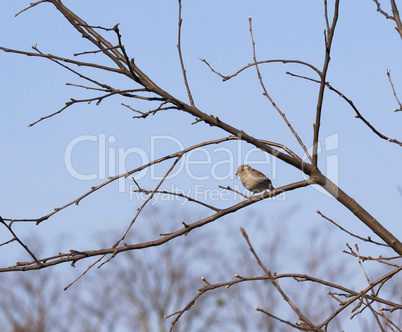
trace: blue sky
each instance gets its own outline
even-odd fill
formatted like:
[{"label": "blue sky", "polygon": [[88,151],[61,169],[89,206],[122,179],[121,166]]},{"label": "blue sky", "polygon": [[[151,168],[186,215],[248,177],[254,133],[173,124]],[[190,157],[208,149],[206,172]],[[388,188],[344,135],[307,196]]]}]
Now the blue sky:
[{"label": "blue sky", "polygon": [[[172,110],[142,119],[132,119],[133,113],[119,104],[123,102],[137,109],[148,112],[150,104],[114,97],[100,103],[75,105],[62,113],[28,128],[31,123],[62,108],[69,99],[99,95],[64,83],[86,84],[77,77],[48,60],[1,52],[0,57],[2,104],[2,120],[0,125],[2,190],[0,200],[1,216],[5,218],[37,218],[73,200],[104,180],[83,181],[72,177],[65,168],[65,149],[73,139],[86,135],[97,142],[86,141],[74,150],[73,166],[85,175],[97,172],[99,165],[98,144],[101,136],[105,138],[106,175],[123,165],[112,155],[133,148],[150,153],[152,146],[151,136],[172,136],[185,147],[207,140],[225,137],[225,132],[201,123],[191,125],[195,118]],[[232,74],[253,60],[248,21],[251,15],[258,59],[297,59],[309,62],[321,69],[324,57],[323,32],[325,25],[322,3],[248,1],[183,1],[182,51],[192,92],[198,108],[258,138],[282,143],[302,156],[302,150],[281,118],[262,93],[254,67],[223,83],[199,58],[204,58],[222,74]],[[379,14],[372,1],[342,1],[333,46],[328,78],[330,84],[351,99],[362,114],[383,134],[401,140],[401,113],[392,112],[397,106],[385,72],[389,68],[396,89],[402,99],[402,43],[391,22]],[[398,238],[402,237],[399,217],[402,211],[401,198],[396,186],[402,186],[400,167],[402,161],[400,147],[377,137],[357,118],[348,104],[333,92],[326,90],[322,117],[320,167],[324,173],[329,170],[338,177],[340,187],[364,207]],[[63,1],[89,24],[111,27],[118,22],[127,52],[150,78],[174,96],[188,101],[176,48],[178,8],[177,1],[88,1],[83,2]],[[107,230],[123,232],[140,203],[131,200],[128,181],[125,192],[119,194],[117,184],[113,184],[37,226],[24,224],[15,228],[25,237],[47,238],[49,254],[53,254],[56,238],[67,238],[57,250],[88,249],[99,244],[99,234]],[[280,224],[291,209],[298,210],[290,219],[294,243],[303,246],[302,233],[309,229],[330,229],[330,243],[340,252],[345,242],[355,243],[353,239],[329,226],[315,213],[317,209],[350,230],[363,236],[373,234],[345,208],[313,187],[287,193],[285,199],[260,202],[211,226],[218,234],[222,229],[244,227],[251,212],[267,216],[267,220]],[[94,48],[76,32],[50,4],[43,4],[13,18],[29,2],[1,1],[0,6],[1,46],[29,51],[34,44],[43,52],[68,57]],[[285,75],[286,71],[318,79],[312,71],[297,65],[269,64],[260,67],[268,91],[302,138],[307,147],[311,147],[318,84]],[[221,147],[233,153],[235,169],[252,146],[229,142],[193,154],[191,161],[211,156],[211,164],[192,166],[193,173],[199,177],[211,175],[211,166],[227,158],[226,152],[213,150]],[[277,187],[304,178],[300,172],[259,152],[253,152],[254,161],[270,160],[255,167],[270,176]],[[166,183],[163,188],[177,188],[193,193],[197,184],[210,191],[221,186],[241,186],[232,176],[220,181],[211,177],[202,181],[193,180],[186,171]],[[83,68],[83,72],[118,88],[133,88],[133,83],[122,77]],[[177,151],[178,145],[172,140],[162,139],[155,146],[155,156],[159,157]],[[139,155],[134,153],[127,157],[125,167],[128,171],[142,163]],[[210,213],[186,202],[182,214]],[[83,55],[80,60],[111,64],[98,55]],[[148,174],[140,183],[148,190],[157,183]],[[228,163],[215,168],[221,176],[229,173],[230,167]],[[179,221],[170,221],[166,231],[180,228]],[[369,254],[378,254],[378,248],[364,246]],[[162,175],[170,165],[164,164],[155,172]],[[227,207],[236,198],[232,195],[228,201],[216,203]],[[331,150],[325,149],[326,137],[333,145]],[[10,237],[2,230],[0,240],[5,241]],[[102,33],[115,41],[114,33]],[[6,264],[13,264],[17,258],[11,257]],[[168,202],[163,202],[163,209],[171,208]],[[263,242],[256,232],[256,242]],[[333,5],[331,0],[329,6],[331,14]]]}]

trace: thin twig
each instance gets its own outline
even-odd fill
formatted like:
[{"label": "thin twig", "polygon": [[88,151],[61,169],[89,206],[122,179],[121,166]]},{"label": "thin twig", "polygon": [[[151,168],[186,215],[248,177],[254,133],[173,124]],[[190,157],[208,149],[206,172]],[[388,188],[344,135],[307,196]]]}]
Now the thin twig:
[{"label": "thin twig", "polygon": [[386,19],[389,19],[394,20],[395,18],[383,10],[382,9],[380,4],[378,0],[373,0],[374,2],[377,6],[377,11],[381,13],[381,14],[385,16]]},{"label": "thin twig", "polygon": [[48,2],[48,0],[41,0],[34,3],[31,3],[30,6],[29,6],[26,8],[15,14],[14,17],[16,17],[25,11],[39,4],[44,2]]},{"label": "thin twig", "polygon": [[155,188],[149,195],[149,196],[145,201],[137,210],[137,212],[135,216],[132,220],[130,224],[127,228],[126,230],[121,237],[115,244],[116,248],[120,242],[124,240],[128,232],[134,223],[145,206],[153,197],[165,180],[166,178],[174,168],[184,154],[179,154],[177,156],[172,164],[158,184]]},{"label": "thin twig", "polygon": [[343,231],[350,235],[363,241],[372,243],[377,245],[389,247],[389,245],[387,244],[382,243],[378,242],[372,240],[370,236],[369,236],[366,238],[356,235],[350,232],[339,225],[331,219],[326,216],[323,214],[318,210],[316,212],[322,217],[330,222],[336,226]]},{"label": "thin twig", "polygon": [[114,90],[101,96],[90,98],[82,99],[78,100],[71,98],[68,103],[67,101],[65,106],[59,110],[53,113],[46,116],[42,117],[36,121],[28,125],[30,127],[44,120],[52,117],[56,115],[61,113],[69,107],[75,104],[80,103],[84,103],[89,104],[95,100],[97,106],[106,98],[116,95],[120,95],[125,97],[134,98],[142,100],[153,101],[161,101],[161,98],[157,97],[149,97],[137,95],[131,93],[137,91],[142,91],[142,89],[118,90],[112,89]]},{"label": "thin twig", "polygon": [[[390,138],[386,136],[381,133],[368,121],[363,116],[354,104],[352,100],[348,98],[342,93],[336,89],[327,82],[324,84],[332,91],[336,93],[350,105],[355,112],[356,114],[355,118],[357,118],[361,120],[380,138],[396,144],[402,146],[402,142],[398,141],[400,140]],[[292,76],[308,80],[313,82],[320,83],[320,81],[307,77],[295,74],[289,72],[285,72],[288,74]]]},{"label": "thin twig", "polygon": [[114,31],[114,27],[110,28],[108,28],[100,26],[93,26],[85,24],[79,24],[80,26],[88,28],[97,29],[101,29],[107,31]]},{"label": "thin twig", "polygon": [[387,72],[386,72],[389,79],[390,84],[394,95],[396,100],[399,105],[399,109],[394,109],[394,112],[401,111],[402,111],[402,105],[397,95],[391,78],[390,72],[388,69]]},{"label": "thin twig", "polygon": [[343,253],[350,255],[354,257],[360,257],[362,260],[367,261],[375,261],[392,267],[397,268],[401,265],[397,263],[391,263],[388,261],[397,260],[398,260],[402,258],[402,256],[386,257],[382,257],[380,254],[380,256],[376,258],[369,256],[365,256],[359,255],[355,252],[353,250],[349,245],[350,244],[346,244],[350,251],[343,250]]},{"label": "thin twig", "polygon": [[140,188],[139,189],[132,191],[135,192],[149,194],[155,193],[158,194],[166,194],[168,195],[181,197],[191,202],[193,202],[213,210],[215,211],[219,211],[220,209],[200,201],[186,195],[182,193],[176,192],[172,192],[165,190],[161,190],[153,191]]},{"label": "thin twig", "polygon": [[268,316],[275,319],[282,323],[286,324],[296,329],[300,329],[300,326],[294,324],[288,321],[282,319],[262,309],[258,307],[255,307],[255,311],[256,310],[263,313]]},{"label": "thin twig", "polygon": [[40,54],[31,52],[15,50],[16,49],[11,49],[3,47],[0,47],[0,51],[1,50],[5,52],[19,54],[29,56],[45,58],[52,60],[58,60],[63,62],[70,63],[74,64],[78,66],[82,66],[94,68],[98,69],[103,70],[124,74],[120,69],[105,66],[98,64],[91,63],[78,61],[50,54]]},{"label": "thin twig", "polygon": [[179,8],[178,29],[178,42],[177,47],[179,55],[182,72],[184,81],[187,91],[191,106],[195,106],[191,91],[189,85],[187,78],[186,71],[182,55],[181,46],[181,29],[183,20],[181,15],[182,11],[182,7],[181,0],[178,0],[179,4]]},{"label": "thin twig", "polygon": [[133,64],[133,61],[130,61],[125,49],[124,45],[122,43],[122,37],[119,30],[118,25],[120,24],[116,24],[113,28],[118,38],[119,46],[123,54],[125,61],[125,63],[128,67],[131,74],[132,79],[136,82],[141,84],[141,81],[139,77],[135,71]]},{"label": "thin twig", "polygon": [[[364,297],[368,299],[377,301],[395,308],[402,309],[402,305],[398,304],[385,300],[381,299],[381,302],[379,297],[374,297],[368,294],[367,293],[373,288],[384,281],[389,279],[393,276],[397,274],[402,271],[402,266],[401,266],[381,277],[375,281],[371,283],[368,287],[363,290],[359,292],[349,292],[348,296],[347,294],[341,294],[347,298],[351,298],[348,301],[342,302],[341,307],[334,312],[322,323],[318,327],[328,326],[329,322],[337,316],[341,312],[354,302]],[[352,295],[352,298],[349,296]]]},{"label": "thin twig", "polygon": [[115,49],[120,47],[120,45],[119,45],[99,50],[89,51],[82,52],[78,53],[74,53],[73,56],[77,56],[89,54],[94,54],[98,53],[103,52],[106,50],[110,50]]},{"label": "thin twig", "polygon": [[[357,243],[355,243],[355,246],[358,259],[358,262],[361,268],[366,279],[368,284],[371,285],[371,282],[369,277],[363,266],[362,261],[360,255],[359,248]],[[375,295],[373,289],[372,290],[372,294]]]},{"label": "thin twig", "polygon": [[[116,256],[118,252],[114,249],[117,248],[121,241],[123,241],[125,237],[137,219],[139,215],[147,203],[150,201],[157,190],[177,163],[180,160],[181,156],[178,156],[175,160],[172,165],[169,169],[166,174],[159,183],[154,190],[147,199],[141,206],[141,207],[137,209],[137,212],[135,216],[132,220],[127,228],[124,233],[119,240],[115,242],[115,243],[111,248],[112,251],[113,249],[113,253],[110,258],[98,266],[98,268],[100,268],[111,260]],[[71,283],[64,289],[66,289],[72,285],[88,272],[89,270],[104,258],[107,254],[104,254],[96,261],[92,264],[79,276]]]},{"label": "thin twig", "polygon": [[[87,39],[97,47],[103,50],[105,55],[116,64],[119,69],[115,70],[125,75],[130,77],[130,73],[127,69],[125,63],[125,59],[124,55],[120,53],[117,49],[113,49],[113,45],[107,40],[98,33],[82,19],[64,5],[61,1],[57,0],[47,0],[52,3],[56,8],[77,31],[81,33],[82,37]],[[114,25],[113,29],[116,27]]]},{"label": "thin twig", "polygon": [[238,70],[238,71],[231,75],[224,75],[215,70],[206,60],[207,59],[199,59],[203,62],[210,68],[212,72],[213,72],[222,78],[223,81],[226,81],[236,76],[243,71],[251,67],[262,64],[269,63],[282,63],[284,64],[291,63],[303,65],[308,67],[315,71],[318,75],[321,75],[321,73],[317,68],[306,62],[298,60],[277,59],[265,60],[260,61],[251,63]]},{"label": "thin twig", "polygon": [[84,272],[83,272],[77,277],[69,284],[64,288],[64,292],[65,291],[69,288],[74,284],[83,276],[94,266],[101,261],[104,257],[105,256],[101,256],[101,257],[94,262],[95,263],[90,264]]},{"label": "thin twig", "polygon": [[[312,161],[312,159],[306,147],[299,136],[290,123],[285,115],[276,104],[268,93],[263,82],[263,81],[259,68],[258,64],[255,65],[255,66],[260,84],[263,90],[263,95],[267,97],[272,104],[275,109],[276,109],[283,119],[288,127],[291,131],[303,149],[307,157]],[[252,20],[250,16],[249,19],[249,28],[252,45],[254,63],[257,63],[255,45],[252,29]]]},{"label": "thin twig", "polygon": [[225,187],[220,185],[218,187],[222,189],[231,191],[240,195],[247,199],[249,198],[248,196],[234,189],[229,186]]},{"label": "thin twig", "polygon": [[153,115],[160,111],[173,109],[177,110],[178,109],[176,106],[172,106],[162,107],[162,106],[167,104],[168,102],[169,104],[169,100],[168,100],[161,102],[161,103],[156,109],[150,110],[147,112],[143,112],[137,111],[131,108],[130,109],[139,113],[141,113],[141,115],[139,116],[133,116],[134,119],[139,118],[145,118],[149,116],[149,115]]},{"label": "thin twig", "polygon": [[[218,144],[224,142],[234,140],[238,140],[239,138],[234,136],[226,137],[197,144],[175,153],[171,154],[165,156],[154,160],[146,164],[121,174],[111,177],[106,181],[96,186],[91,187],[91,190],[82,195],[76,199],[62,206],[56,208],[51,212],[39,218],[19,219],[3,218],[7,221],[22,222],[35,222],[38,224],[48,219],[55,214],[68,207],[72,205],[78,205],[83,199],[112,182],[121,178],[126,178],[133,174],[151,166],[162,162],[169,159],[175,158],[181,154],[184,154],[201,147],[214,144]],[[300,182],[303,187],[312,183],[310,180]],[[275,189],[279,190],[280,188]]]},{"label": "thin twig", "polygon": [[[113,88],[110,86],[104,83],[101,83],[80,73],[79,72],[74,70],[66,65],[62,63],[56,59],[52,58],[48,58],[52,61],[64,68],[70,71],[81,78],[86,80],[99,86],[109,91],[113,91]],[[46,55],[40,51],[37,46],[36,44],[35,46],[31,47],[39,54]]]},{"label": "thin twig", "polygon": [[121,104],[121,105],[126,107],[133,111],[134,112],[136,112],[142,115],[146,114],[145,113],[141,111],[137,110],[126,104],[122,103]]},{"label": "thin twig", "polygon": [[17,241],[28,253],[34,260],[36,263],[36,264],[40,265],[41,264],[30,249],[29,249],[27,245],[22,242],[12,229],[12,222],[9,224],[6,223],[0,215],[0,223],[4,225],[9,231],[13,236],[13,239],[7,242],[2,244],[3,245],[9,243],[13,241]]},{"label": "thin twig", "polygon": [[77,87],[89,90],[98,91],[106,92],[110,92],[110,90],[109,89],[99,88],[91,87],[77,84],[71,83],[67,83],[69,82],[65,83],[68,86]]}]

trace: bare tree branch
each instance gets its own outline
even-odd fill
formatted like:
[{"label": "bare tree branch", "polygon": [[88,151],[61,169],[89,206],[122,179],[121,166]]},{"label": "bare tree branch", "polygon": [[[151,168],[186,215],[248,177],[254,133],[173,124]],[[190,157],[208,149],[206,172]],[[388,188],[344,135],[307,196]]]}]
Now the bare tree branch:
[{"label": "bare tree branch", "polygon": [[31,3],[30,6],[29,6],[26,8],[15,14],[14,17],[16,17],[25,11],[39,4],[44,2],[48,2],[48,0],[41,0],[34,3]]},{"label": "bare tree branch", "polygon": [[402,21],[401,21],[398,9],[396,5],[396,1],[394,0],[390,0],[391,5],[393,14],[394,15],[394,19],[397,25],[396,29],[398,32],[401,38],[402,38]]},{"label": "bare tree branch", "polygon": [[326,75],[329,67],[330,57],[331,48],[338,16],[339,6],[339,0],[335,0],[335,7],[331,27],[329,27],[328,18],[327,0],[324,0],[325,14],[327,25],[327,33],[325,43],[325,58],[323,68],[320,76],[321,80],[320,85],[317,104],[316,119],[314,124],[313,151],[313,159],[312,163],[313,167],[317,167],[318,159],[318,145],[321,116],[324,97],[324,93],[326,84]]},{"label": "bare tree branch", "polygon": [[258,256],[253,247],[251,243],[247,234],[243,228],[240,228],[241,232],[247,243],[251,252],[255,258],[258,264],[269,278],[274,286],[296,314],[301,322],[299,322],[296,324],[303,327],[307,327],[313,331],[323,331],[318,328],[304,315],[302,313],[298,307],[294,304],[282,289],[277,281],[273,276],[271,272],[267,269]]},{"label": "bare tree branch", "polygon": [[[348,98],[342,93],[336,89],[327,82],[326,81],[326,86],[332,91],[336,93],[349,104],[356,113],[357,115],[356,114],[355,118],[361,119],[375,134],[381,138],[388,141],[399,145],[402,146],[402,142],[399,141],[388,137],[379,132],[369,121],[365,119],[361,113],[354,104],[352,100]],[[307,77],[298,75],[288,72],[286,73],[292,76],[304,79],[318,83],[320,83],[320,81]]]},{"label": "bare tree branch", "polygon": [[[174,196],[182,197],[191,202],[194,202],[198,204],[213,210],[217,212],[217,211],[221,210],[215,207],[193,198],[178,192],[172,192],[165,190],[156,190],[158,191],[154,191],[154,193],[171,195]],[[152,191],[140,188],[136,190],[133,191],[135,192],[144,193],[148,195],[153,193],[152,192]]]},{"label": "bare tree branch", "polygon": [[391,19],[394,20],[394,17],[388,14],[388,13],[381,9],[381,5],[378,0],[373,0],[374,2],[375,4],[376,2],[377,7],[377,11],[384,15],[387,19]]},{"label": "bare tree branch", "polygon": [[274,190],[258,195],[256,195],[249,199],[224,209],[220,210],[214,214],[193,223],[184,225],[186,226],[178,230],[167,235],[162,238],[152,241],[129,245],[127,244],[116,248],[82,251],[78,251],[74,250],[70,253],[66,253],[38,260],[41,264],[31,265],[36,262],[19,262],[17,265],[6,268],[0,268],[0,272],[35,270],[40,269],[59,264],[69,262],[74,263],[82,259],[89,257],[101,256],[111,254],[116,255],[121,252],[129,250],[135,250],[162,245],[163,244],[177,237],[188,234],[191,231],[197,228],[219,219],[224,216],[262,200],[279,195],[280,193],[295,190],[314,183],[310,180],[304,180],[279,187]]},{"label": "bare tree branch", "polygon": [[378,0],[373,0],[374,2],[377,6],[377,11],[381,13],[386,19],[390,19],[394,21],[397,25],[395,28],[399,34],[402,39],[402,24],[397,6],[395,0],[390,0],[391,8],[392,8],[393,16],[387,13],[386,11],[382,10],[381,5]]},{"label": "bare tree branch", "polygon": [[[272,147],[263,143],[243,131],[233,127],[223,121],[214,115],[209,115],[199,110],[194,106],[189,105],[174,97],[159,87],[146,75],[137,67],[133,60],[129,61],[123,47],[117,25],[113,28],[118,36],[120,48],[124,54],[119,53],[117,49],[112,49],[113,45],[91,28],[81,19],[58,1],[54,0],[49,0],[83,36],[100,48],[104,50],[104,54],[114,61],[119,68],[113,70],[132,78],[139,84],[143,86],[146,90],[157,95],[163,100],[167,100],[180,110],[193,116],[198,119],[212,126],[218,127],[230,134],[234,135],[241,139],[274,156],[297,169],[301,170],[306,174],[317,184],[321,186],[352,212],[377,234],[397,252],[402,254],[402,244],[373,217],[362,207],[333,183],[323,175],[317,167],[317,150],[319,134],[319,129],[325,84],[326,72],[328,68],[330,57],[330,50],[332,42],[338,14],[339,0],[335,0],[335,9],[332,24],[326,36],[326,48],[325,59],[322,73],[320,75],[321,79],[319,96],[317,103],[317,111],[313,142],[313,164],[308,164],[298,159],[283,153]],[[325,15],[328,15],[327,4],[324,0],[325,10]],[[29,55],[25,52],[16,51],[17,53]],[[76,60],[71,63],[80,64]],[[63,60],[62,58],[53,57],[56,59]]]},{"label": "bare tree branch", "polygon": [[280,109],[268,93],[263,82],[263,81],[257,62],[256,56],[255,45],[252,29],[252,20],[250,16],[249,19],[249,30],[252,42],[253,56],[254,63],[256,64],[255,66],[260,84],[263,90],[263,95],[267,97],[272,104],[275,109],[276,109],[283,119],[288,127],[299,143],[300,145],[303,149],[306,155],[310,160],[312,163],[312,159],[305,145],[290,123],[289,122],[286,116]]},{"label": "bare tree branch", "polygon": [[176,158],[188,152],[201,147],[213,144],[216,144],[230,140],[237,139],[233,137],[227,137],[211,141],[200,143],[178,152],[171,154],[165,156],[158,159],[152,161],[146,164],[131,170],[125,173],[121,174],[111,177],[106,181],[98,185],[91,188],[91,190],[82,195],[76,199],[64,205],[54,209],[52,212],[39,218],[25,219],[17,219],[3,218],[7,221],[20,222],[35,222],[38,224],[48,219],[53,215],[58,212],[74,204],[78,205],[81,201],[81,200],[112,182],[121,178],[126,178],[133,174],[138,172],[155,164],[157,164],[169,159]]},{"label": "bare tree branch", "polygon": [[400,101],[399,100],[397,95],[391,78],[390,72],[388,69],[387,72],[386,72],[389,79],[390,84],[395,98],[396,100],[399,105],[399,109],[394,109],[395,112],[400,111],[402,111],[402,105]]},{"label": "bare tree branch", "polygon": [[[397,310],[402,309],[402,305],[387,300],[379,297],[378,293],[373,292],[374,287],[380,285],[402,271],[402,267],[400,266],[375,281],[370,283],[368,287],[360,291],[355,291],[338,284],[304,274],[273,274],[264,265],[256,253],[245,231],[241,228],[242,233],[246,240],[252,253],[258,264],[265,272],[266,276],[260,276],[246,277],[235,274],[236,279],[229,281],[214,284],[207,281],[204,275],[201,279],[205,284],[202,288],[198,289],[198,293],[194,297],[183,309],[172,314],[164,316],[165,318],[176,317],[172,322],[170,331],[172,331],[175,325],[186,311],[190,310],[197,300],[208,291],[223,288],[229,288],[240,283],[247,282],[254,282],[260,280],[264,280],[271,281],[281,294],[292,307],[299,316],[300,321],[295,324],[293,324],[267,312],[259,307],[255,307],[256,310],[263,312],[271,317],[300,330],[315,331],[327,331],[329,323],[341,312],[353,304],[357,302],[356,306],[352,311],[356,311],[364,301],[378,302],[391,308],[390,310]],[[337,293],[328,290],[327,293],[340,304],[340,308],[330,315],[319,324],[315,325],[310,322],[299,312],[297,307],[290,301],[285,293],[279,286],[278,279],[293,279],[298,282],[305,282],[307,281],[319,284],[343,292]],[[384,308],[379,310],[385,310]]]},{"label": "bare tree branch", "polygon": [[182,17],[182,5],[181,0],[178,0],[179,4],[179,8],[178,29],[178,42],[177,47],[179,55],[183,76],[184,81],[187,91],[191,106],[194,106],[194,101],[192,95],[187,78],[186,71],[182,55],[181,44],[181,30],[183,20]]},{"label": "bare tree branch", "polygon": [[40,54],[31,52],[15,50],[16,49],[11,49],[3,47],[0,47],[0,50],[10,53],[20,54],[28,56],[46,58],[50,60],[57,60],[63,62],[70,63],[74,64],[78,66],[82,66],[100,69],[100,70],[104,70],[118,73],[122,74],[123,72],[119,69],[114,68],[101,65],[97,64],[78,61],[50,54]]},{"label": "bare tree branch", "polygon": [[10,222],[10,224],[8,224],[4,221],[2,217],[0,215],[0,223],[4,225],[9,231],[12,234],[13,238],[7,242],[0,244],[3,245],[16,241],[23,247],[25,251],[27,251],[29,255],[33,258],[35,263],[39,265],[40,265],[40,263],[33,253],[28,247],[27,245],[23,243],[20,239],[15,233],[12,229],[12,227],[13,221]]},{"label": "bare tree branch", "polygon": [[215,70],[205,59],[199,59],[203,62],[210,68],[212,72],[213,72],[222,78],[223,81],[226,81],[236,76],[243,71],[249,68],[260,64],[271,63],[281,63],[286,64],[291,63],[303,65],[309,67],[319,75],[321,75],[321,73],[317,68],[310,64],[306,62],[298,60],[278,59],[265,60],[252,63],[249,64],[238,70],[238,71],[231,75],[224,75]]},{"label": "bare tree branch", "polygon": [[331,219],[327,217],[318,210],[316,212],[322,217],[325,219],[329,221],[343,231],[350,235],[359,239],[363,241],[372,243],[377,245],[389,247],[389,245],[383,243],[377,242],[372,240],[370,236],[369,236],[366,238],[364,238],[360,236],[354,234],[345,229],[336,223]]}]

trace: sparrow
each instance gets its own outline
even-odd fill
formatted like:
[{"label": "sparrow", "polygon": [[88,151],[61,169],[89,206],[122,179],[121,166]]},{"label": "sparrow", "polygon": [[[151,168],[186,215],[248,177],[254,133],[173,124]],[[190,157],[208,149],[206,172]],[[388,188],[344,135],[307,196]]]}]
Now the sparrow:
[{"label": "sparrow", "polygon": [[263,174],[259,171],[247,165],[242,165],[238,167],[235,177],[239,176],[245,188],[253,193],[251,197],[256,193],[264,191],[268,189],[271,190],[275,189],[272,184],[270,179]]}]

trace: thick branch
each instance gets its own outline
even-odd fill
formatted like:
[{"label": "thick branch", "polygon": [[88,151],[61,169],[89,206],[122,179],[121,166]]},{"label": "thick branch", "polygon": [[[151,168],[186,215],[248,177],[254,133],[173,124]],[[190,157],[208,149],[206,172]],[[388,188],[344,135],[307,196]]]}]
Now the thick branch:
[{"label": "thick branch", "polygon": [[400,255],[402,255],[402,243],[391,233],[384,227],[372,216],[352,198],[349,196],[319,171],[317,169],[312,176],[313,180],[322,187],[342,204],[347,208],[358,218],[364,223],[375,233],[384,241],[390,246]]},{"label": "thick branch", "polygon": [[[82,36],[90,41],[94,44],[100,49],[102,49],[104,54],[110,58],[120,69],[120,72],[124,72],[127,76],[127,68],[122,64],[126,62],[126,60],[122,54],[115,49],[113,45],[99,34],[94,31],[92,27],[62,4],[60,0],[49,0],[65,17],[74,27],[78,31],[82,34]],[[127,67],[130,64],[126,63]]]}]

